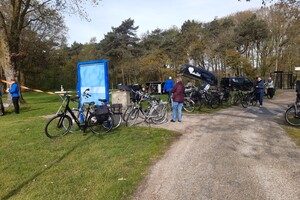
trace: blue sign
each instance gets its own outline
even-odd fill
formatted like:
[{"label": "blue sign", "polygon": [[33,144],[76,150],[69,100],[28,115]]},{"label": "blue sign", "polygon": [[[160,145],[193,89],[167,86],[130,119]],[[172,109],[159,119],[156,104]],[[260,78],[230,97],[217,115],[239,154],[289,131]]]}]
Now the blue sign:
[{"label": "blue sign", "polygon": [[108,68],[108,64],[106,60],[93,60],[95,61],[79,62],[77,65],[78,75],[77,92],[80,98],[80,107],[83,103],[87,102],[91,102],[94,101],[96,105],[101,105],[102,103],[98,100],[101,99],[105,99],[109,102],[109,91]]}]

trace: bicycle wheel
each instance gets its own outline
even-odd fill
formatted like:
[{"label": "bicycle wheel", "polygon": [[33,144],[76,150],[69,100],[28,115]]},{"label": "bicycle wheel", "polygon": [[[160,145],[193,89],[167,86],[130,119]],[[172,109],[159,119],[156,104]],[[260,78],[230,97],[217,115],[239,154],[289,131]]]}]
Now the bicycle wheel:
[{"label": "bicycle wheel", "polygon": [[97,135],[101,135],[106,133],[110,131],[113,127],[114,123],[113,115],[110,113],[108,113],[108,118],[104,121],[100,123],[99,121],[98,123],[96,116],[93,114],[90,115],[88,119],[88,125],[91,131]]},{"label": "bicycle wheel", "polygon": [[129,105],[128,105],[125,111],[122,115],[123,122],[124,120],[125,122],[129,114],[132,110],[134,108],[133,104]]},{"label": "bicycle wheel", "polygon": [[241,98],[241,105],[245,108],[247,108],[249,104],[250,100],[250,97],[249,96],[245,96]]},{"label": "bicycle wheel", "polygon": [[256,97],[252,97],[251,102],[252,106],[256,106],[257,105],[257,101]]},{"label": "bicycle wheel", "polygon": [[215,97],[212,97],[212,98],[209,103],[211,108],[215,109],[216,108],[218,107],[219,103],[220,103],[219,98]]},{"label": "bicycle wheel", "polygon": [[126,120],[126,126],[132,126],[136,124],[137,120],[139,117],[139,109],[133,109],[129,114]]},{"label": "bicycle wheel", "polygon": [[167,119],[167,105],[165,104],[159,104],[153,111],[149,111],[152,113],[149,114],[150,116],[151,121],[155,124],[160,124],[166,121]]},{"label": "bicycle wheel", "polygon": [[240,99],[239,95],[236,93],[232,96],[230,103],[232,104],[230,105],[237,105]]},{"label": "bicycle wheel", "polygon": [[114,123],[112,128],[114,129],[117,128],[121,125],[122,121],[122,115],[121,114],[117,114],[113,113],[113,117]]},{"label": "bicycle wheel", "polygon": [[193,100],[189,99],[184,99],[183,105],[183,109],[187,112],[193,112],[195,109],[195,102],[194,104]]},{"label": "bicycle wheel", "polygon": [[[290,107],[286,110],[285,115],[285,119],[287,123],[293,126],[300,126],[300,115],[299,110],[297,114],[296,109],[295,105],[294,105]],[[297,110],[300,109],[300,106],[297,106]]]},{"label": "bicycle wheel", "polygon": [[54,139],[65,135],[70,131],[72,123],[71,119],[68,115],[60,114],[55,116],[49,120],[45,127],[45,132],[46,136],[52,139]]}]

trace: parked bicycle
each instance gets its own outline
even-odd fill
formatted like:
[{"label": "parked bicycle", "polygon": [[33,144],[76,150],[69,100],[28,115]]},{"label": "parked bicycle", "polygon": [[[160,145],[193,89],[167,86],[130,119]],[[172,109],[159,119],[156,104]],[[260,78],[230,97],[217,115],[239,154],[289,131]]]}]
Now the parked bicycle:
[{"label": "parked bicycle", "polygon": [[77,117],[72,110],[69,105],[71,101],[78,101],[78,97],[71,98],[70,94],[67,91],[63,93],[65,98],[60,107],[60,112],[50,119],[47,123],[45,127],[45,132],[46,136],[52,139],[64,136],[70,132],[73,122],[77,125],[80,130],[82,130],[84,135],[85,135],[88,128],[94,133],[98,135],[105,133],[111,130],[114,124],[112,115],[110,113],[106,119],[102,121],[99,121],[95,111],[96,109],[95,102],[87,102],[82,105],[84,108],[85,112],[80,113]]},{"label": "parked bicycle", "polygon": [[139,102],[142,100],[144,100],[148,98],[148,95],[145,93],[138,90],[135,90],[137,91],[131,89],[131,92],[130,103],[127,107],[124,113],[122,113],[122,119],[126,122],[128,116],[132,110],[138,103]]},{"label": "parked bicycle", "polygon": [[217,108],[220,103],[220,98],[218,93],[214,92],[210,92],[207,90],[200,90],[195,89],[191,94],[191,99],[194,103],[195,107],[195,109],[199,110],[204,106],[206,106],[210,108]]},{"label": "parked bicycle", "polygon": [[107,113],[109,113],[109,114],[113,119],[113,125],[112,129],[118,128],[121,124],[123,120],[122,117],[122,104],[111,104],[105,99],[99,99],[100,102],[102,102],[102,104],[107,106]]},{"label": "parked bicycle", "polygon": [[249,97],[247,93],[240,90],[236,90],[238,91],[234,91],[234,92],[231,99],[231,105],[237,105],[241,104],[245,109],[248,105]]},{"label": "parked bicycle", "polygon": [[297,95],[296,100],[294,104],[289,106],[290,107],[286,110],[285,115],[285,119],[288,124],[292,126],[300,126],[300,93],[297,93]]},{"label": "parked bicycle", "polygon": [[[192,101],[191,97],[186,95],[184,98],[183,106],[183,110],[190,113],[191,112],[193,112],[195,108],[195,104],[193,100]],[[167,106],[167,111],[168,111],[172,112],[173,100],[171,97],[170,100],[166,103],[168,103]]]},{"label": "parked bicycle", "polygon": [[[135,105],[134,104],[130,112],[127,117],[126,121],[126,125],[128,126],[132,126],[138,123],[138,119],[140,118],[147,123],[152,123],[159,124],[165,122],[167,119],[167,108],[168,102],[165,102],[160,99],[153,96],[149,96],[148,98],[149,100],[148,105],[146,109],[143,108],[142,104],[143,98],[139,98],[139,102],[138,100]],[[137,91],[140,97],[142,97],[145,95],[141,92]]]},{"label": "parked bicycle", "polygon": [[249,105],[256,106],[257,102],[257,93],[256,95],[255,91],[253,91],[243,94],[243,96],[241,100],[241,103],[244,108],[247,108]]}]

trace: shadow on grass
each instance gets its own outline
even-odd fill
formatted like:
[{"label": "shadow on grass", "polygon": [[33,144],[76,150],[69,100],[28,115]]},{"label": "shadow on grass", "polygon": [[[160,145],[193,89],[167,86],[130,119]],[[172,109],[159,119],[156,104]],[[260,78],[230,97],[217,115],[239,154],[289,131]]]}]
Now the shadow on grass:
[{"label": "shadow on grass", "polygon": [[92,135],[87,136],[87,138],[83,140],[68,151],[59,158],[55,160],[45,168],[42,170],[38,172],[31,177],[26,180],[23,182],[18,186],[14,189],[9,192],[2,198],[2,200],[6,200],[9,199],[15,195],[17,195],[20,190],[25,186],[31,182],[46,171],[50,169],[57,164],[58,164],[65,158],[69,155],[75,150],[79,147],[80,147],[88,140],[95,135],[90,134]]}]

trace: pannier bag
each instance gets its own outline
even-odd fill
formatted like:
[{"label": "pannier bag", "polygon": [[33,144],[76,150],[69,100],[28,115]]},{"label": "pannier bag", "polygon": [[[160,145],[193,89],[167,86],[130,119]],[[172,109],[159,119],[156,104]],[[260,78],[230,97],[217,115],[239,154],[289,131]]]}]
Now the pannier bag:
[{"label": "pannier bag", "polygon": [[108,107],[106,105],[103,105],[99,106],[96,108],[95,115],[98,123],[101,124],[105,121],[108,120],[109,116],[108,112],[109,114]]},{"label": "pannier bag", "polygon": [[112,104],[111,107],[112,112],[115,114],[122,114],[122,104]]}]

